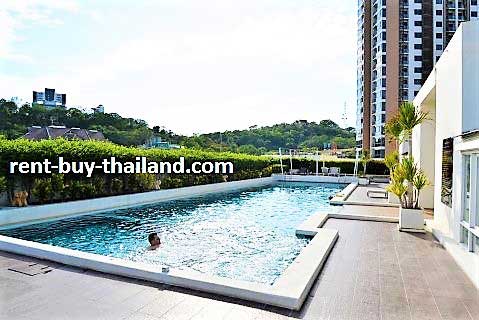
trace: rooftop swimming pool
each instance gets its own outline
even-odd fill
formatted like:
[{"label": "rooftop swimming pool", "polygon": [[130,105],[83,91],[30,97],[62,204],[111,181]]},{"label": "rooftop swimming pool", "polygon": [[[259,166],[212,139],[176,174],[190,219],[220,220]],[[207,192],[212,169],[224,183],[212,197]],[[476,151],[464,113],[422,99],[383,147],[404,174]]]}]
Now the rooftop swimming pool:
[{"label": "rooftop swimming pool", "polygon": [[[269,186],[246,189],[235,192],[210,194],[204,196],[163,202],[131,208],[84,215],[55,221],[34,224],[0,231],[1,235],[97,254],[150,264],[165,265],[178,269],[193,269],[202,273],[241,280],[270,284],[274,282],[308,243],[308,239],[295,237],[296,227],[313,214],[319,211],[335,212],[338,208],[329,205],[329,196],[340,191],[345,185],[337,184],[281,182]],[[160,249],[153,251],[147,250],[147,237],[150,232],[158,232],[162,242]]]}]

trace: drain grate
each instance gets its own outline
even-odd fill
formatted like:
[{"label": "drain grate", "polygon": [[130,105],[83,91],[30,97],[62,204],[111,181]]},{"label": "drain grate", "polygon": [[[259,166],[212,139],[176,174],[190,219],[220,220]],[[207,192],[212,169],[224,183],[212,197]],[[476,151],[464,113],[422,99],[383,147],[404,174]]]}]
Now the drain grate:
[{"label": "drain grate", "polygon": [[35,263],[30,262],[24,264],[18,265],[8,268],[8,270],[20,273],[31,276],[34,276],[40,274],[44,274],[52,271],[53,269],[49,266],[37,263]]}]

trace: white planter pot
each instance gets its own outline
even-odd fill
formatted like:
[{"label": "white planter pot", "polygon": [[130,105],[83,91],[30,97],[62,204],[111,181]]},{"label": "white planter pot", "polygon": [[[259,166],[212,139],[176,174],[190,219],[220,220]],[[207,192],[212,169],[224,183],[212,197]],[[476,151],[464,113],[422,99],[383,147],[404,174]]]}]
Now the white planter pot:
[{"label": "white planter pot", "polygon": [[424,232],[424,224],[423,209],[408,209],[400,207],[399,212],[399,228],[401,231],[420,232]]},{"label": "white planter pot", "polygon": [[399,198],[394,194],[390,192],[388,192],[388,203],[393,204],[400,204]]}]

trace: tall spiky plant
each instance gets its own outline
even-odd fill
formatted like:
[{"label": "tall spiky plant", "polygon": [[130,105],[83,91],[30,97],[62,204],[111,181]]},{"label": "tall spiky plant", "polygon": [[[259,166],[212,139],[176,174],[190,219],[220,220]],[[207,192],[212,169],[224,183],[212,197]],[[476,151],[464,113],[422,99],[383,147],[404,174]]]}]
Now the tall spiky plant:
[{"label": "tall spiky plant", "polygon": [[[428,119],[428,113],[416,108],[412,102],[403,102],[399,107],[398,114],[387,123],[385,127],[386,132],[390,139],[396,140],[396,147],[400,143],[407,141],[408,151],[408,157],[403,159],[407,160],[405,164],[409,169],[413,169],[415,165],[411,156],[412,148],[412,134],[414,127],[415,127]],[[411,202],[415,191],[414,190],[413,179],[406,179],[408,183],[407,186],[407,206],[411,205]],[[410,173],[414,175],[415,173]]]},{"label": "tall spiky plant", "polygon": [[410,153],[412,150],[412,134],[414,127],[415,127],[423,122],[428,119],[428,113],[420,110],[415,107],[413,103],[409,102],[405,102],[400,105],[397,117],[398,125],[402,130],[401,134],[403,139],[408,141],[408,152]]},{"label": "tall spiky plant", "polygon": [[[417,165],[414,163],[414,159],[410,156],[402,159],[402,161],[395,166],[391,174],[391,183],[387,188],[388,191],[398,196],[402,207],[410,209],[419,209],[419,201],[420,191],[429,183],[425,175],[422,170],[418,169]],[[412,193],[408,189],[409,183],[413,185]]]},{"label": "tall spiky plant", "polygon": [[385,164],[388,168],[391,174],[393,172],[394,168],[398,165],[399,161],[399,154],[397,151],[393,151],[386,155],[384,160]]},{"label": "tall spiky plant", "polygon": [[402,137],[401,137],[403,129],[401,126],[397,115],[392,118],[386,123],[385,128],[386,135],[388,138],[389,142],[395,142],[397,150]]}]

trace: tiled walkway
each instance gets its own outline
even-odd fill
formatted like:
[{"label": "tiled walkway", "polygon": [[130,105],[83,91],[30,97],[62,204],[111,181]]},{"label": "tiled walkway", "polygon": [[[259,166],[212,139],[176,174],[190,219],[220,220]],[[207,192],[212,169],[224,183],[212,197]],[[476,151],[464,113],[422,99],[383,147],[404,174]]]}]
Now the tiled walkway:
[{"label": "tiled walkway", "polygon": [[11,266],[21,264],[23,260],[31,261],[32,259],[0,252],[0,319],[285,319],[289,318],[321,319],[479,319],[479,293],[445,250],[435,242],[430,234],[416,235],[397,232],[397,224],[337,219],[329,219],[324,227],[339,229],[340,237],[301,311],[295,312],[254,304],[233,302],[229,299],[191,291],[117,277],[45,262],[55,268],[52,272],[31,277],[7,270]]},{"label": "tiled walkway", "polygon": [[374,203],[378,205],[384,204],[388,204],[388,200],[383,198],[377,197],[380,195],[375,193],[374,197],[368,197],[367,194],[368,191],[375,191],[373,190],[385,191],[387,184],[382,184],[375,183],[365,186],[360,185],[356,187],[356,188],[346,200],[346,204],[349,202],[353,203],[358,202],[358,203],[365,202]]}]

